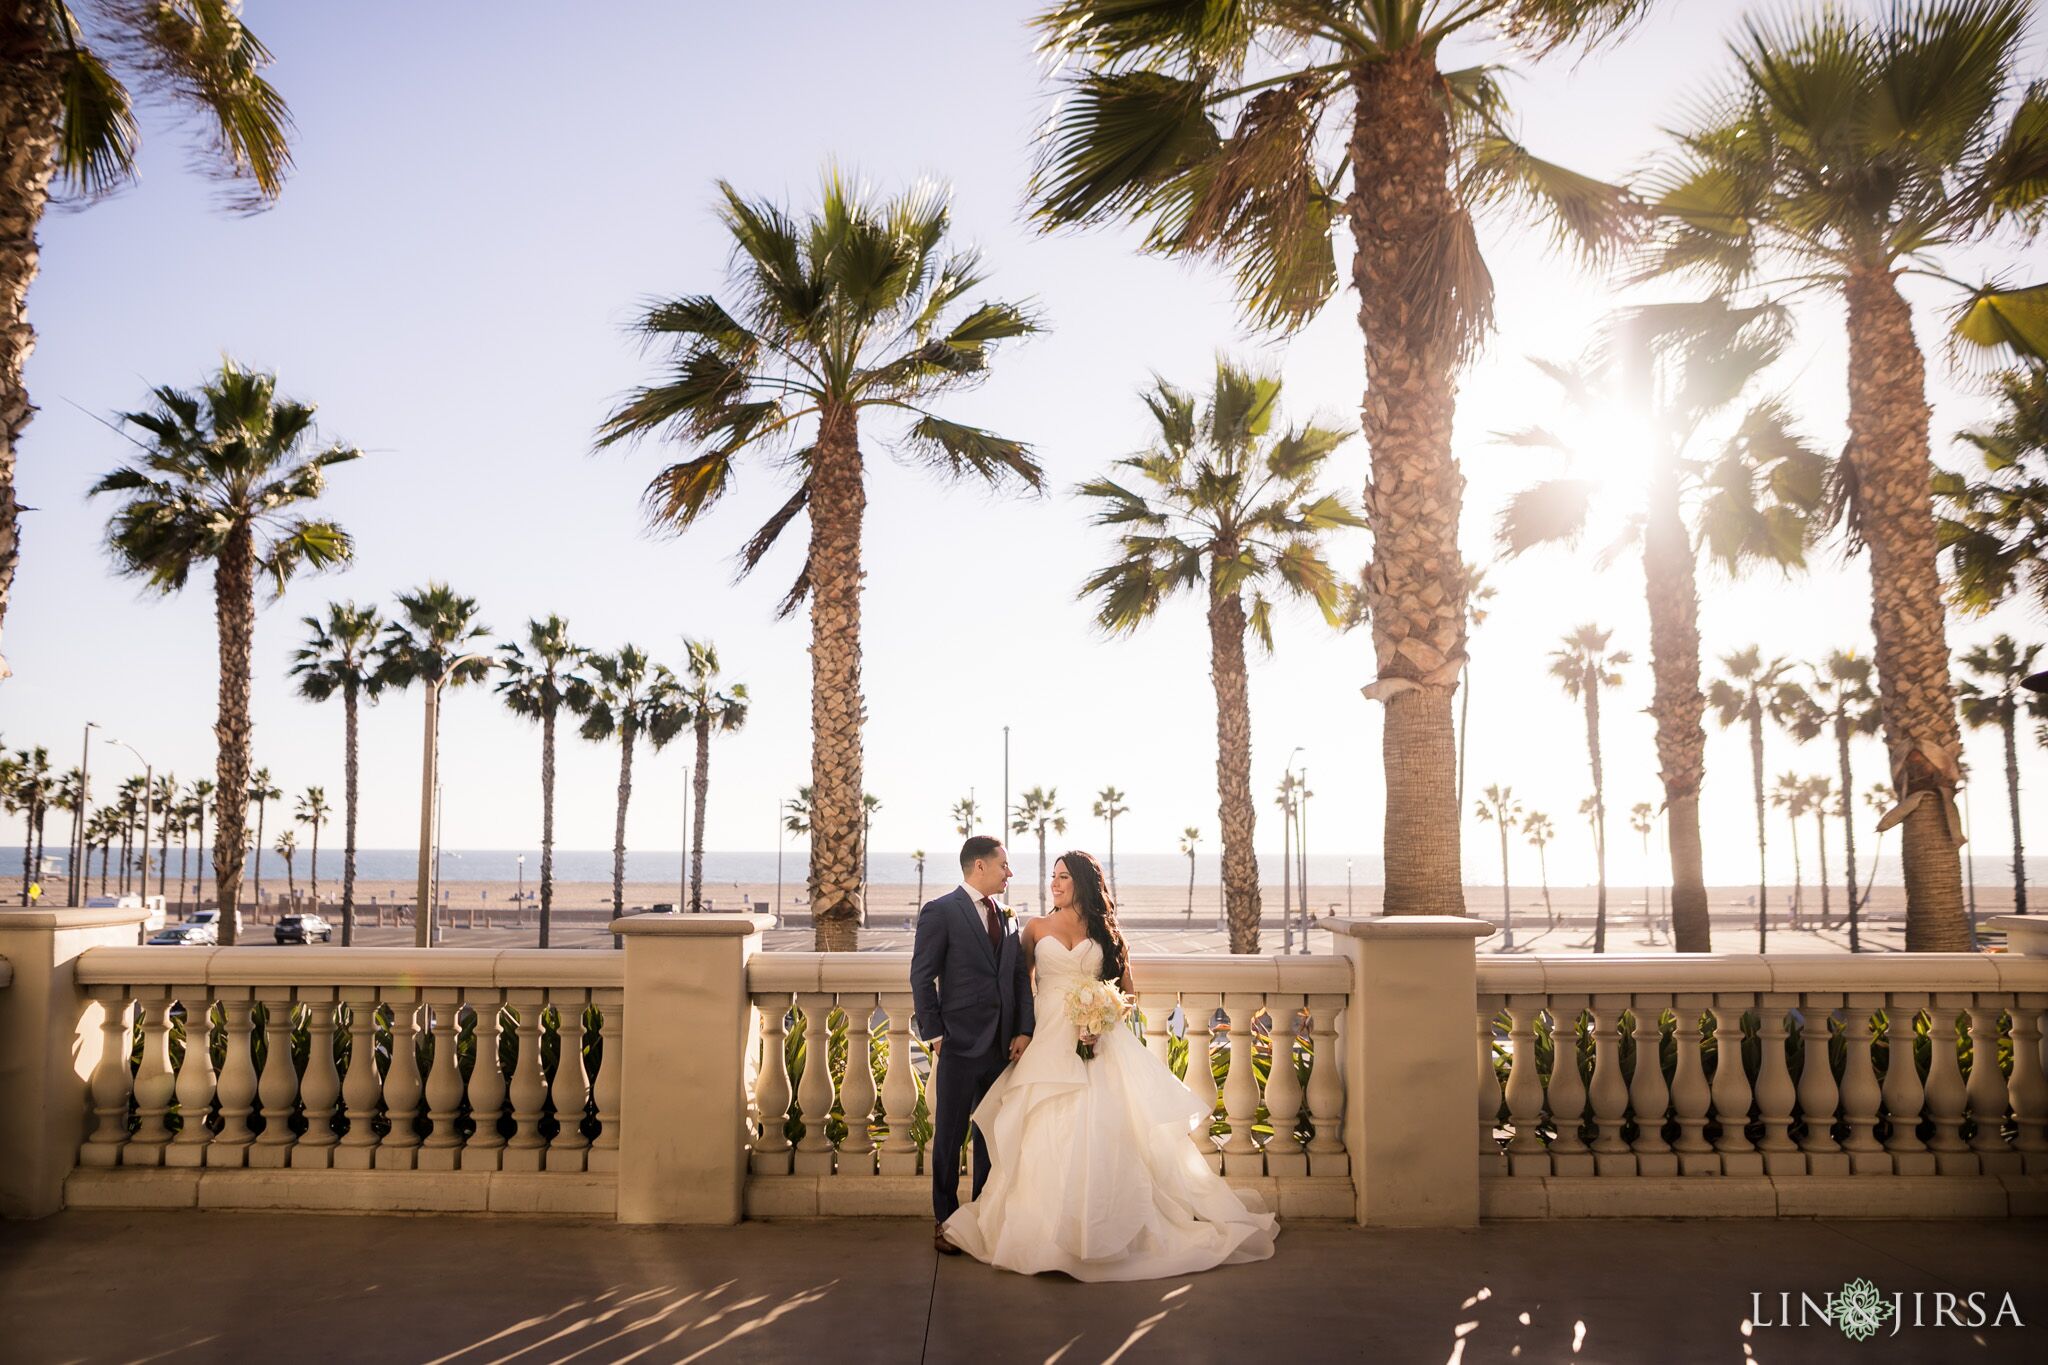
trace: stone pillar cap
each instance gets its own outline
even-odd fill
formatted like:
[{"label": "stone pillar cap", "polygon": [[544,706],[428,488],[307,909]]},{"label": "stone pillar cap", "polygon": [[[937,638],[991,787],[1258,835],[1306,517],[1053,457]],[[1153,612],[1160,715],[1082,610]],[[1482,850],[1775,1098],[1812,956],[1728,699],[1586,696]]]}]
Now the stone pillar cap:
[{"label": "stone pillar cap", "polygon": [[642,935],[666,937],[744,937],[764,932],[775,924],[772,916],[750,914],[649,912],[617,918],[610,923],[610,932],[620,935]]},{"label": "stone pillar cap", "polygon": [[1316,922],[1318,926],[1336,934],[1364,940],[1452,939],[1479,939],[1494,933],[1495,926],[1483,920],[1462,916],[1390,915],[1369,918],[1332,918]]},{"label": "stone pillar cap", "polygon": [[83,907],[59,906],[55,907],[0,907],[0,929],[77,929],[141,923],[149,918],[151,911],[143,906]]}]

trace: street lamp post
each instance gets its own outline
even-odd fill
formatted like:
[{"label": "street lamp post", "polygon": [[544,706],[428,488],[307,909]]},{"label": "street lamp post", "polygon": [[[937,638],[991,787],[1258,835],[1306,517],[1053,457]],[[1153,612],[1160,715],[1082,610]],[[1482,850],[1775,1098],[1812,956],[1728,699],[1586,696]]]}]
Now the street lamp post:
[{"label": "street lamp post", "polygon": [[83,731],[83,750],[80,772],[81,781],[76,796],[70,849],[67,858],[68,903],[75,906],[81,902],[85,883],[80,871],[83,855],[86,816],[89,808],[89,768],[91,732],[98,727],[96,722],[86,722]]},{"label": "street lamp post", "polygon": [[[151,827],[154,816],[154,798],[153,765],[133,746],[122,740],[106,736],[105,742],[126,749],[145,765],[145,804],[142,846],[145,862],[145,867]],[[146,907],[147,899],[146,870],[140,889],[140,898]],[[148,922],[146,918],[143,927],[137,931],[139,940],[145,940]]]},{"label": "street lamp post", "polygon": [[778,929],[783,926],[783,883],[784,875],[783,852],[783,837],[784,829],[782,804],[778,798],[775,819],[777,838],[776,865],[777,869],[776,880],[775,924]]},{"label": "street lamp post", "polygon": [[[1286,870],[1296,862],[1295,850],[1300,794],[1305,793],[1305,773],[1301,788],[1292,787],[1294,762],[1303,752],[1303,746],[1295,746],[1288,756],[1283,772],[1283,922],[1285,926],[1283,952],[1291,954],[1294,950],[1294,926],[1293,907],[1286,897]],[[1303,936],[1305,940],[1307,895],[1304,870],[1301,898],[1304,914]]]},{"label": "street lamp post", "polygon": [[1309,893],[1307,814],[1307,803],[1311,795],[1307,779],[1307,767],[1304,761],[1301,774],[1300,795],[1300,809],[1297,821],[1297,836],[1300,847],[1300,872],[1299,881],[1302,905],[1302,930],[1299,951],[1304,954],[1309,952],[1309,933],[1312,922],[1312,909]]}]

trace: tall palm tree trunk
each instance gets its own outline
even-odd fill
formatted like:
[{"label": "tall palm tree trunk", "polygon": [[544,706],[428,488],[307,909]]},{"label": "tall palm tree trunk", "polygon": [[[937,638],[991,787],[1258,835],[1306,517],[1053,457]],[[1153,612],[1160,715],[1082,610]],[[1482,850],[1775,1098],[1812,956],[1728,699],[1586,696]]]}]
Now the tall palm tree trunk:
[{"label": "tall palm tree trunk", "polygon": [[1595,665],[1588,668],[1585,688],[1587,737],[1593,785],[1595,844],[1597,882],[1596,897],[1596,920],[1592,949],[1597,953],[1605,953],[1607,922],[1607,872],[1606,847],[1607,827],[1604,800],[1604,772],[1599,730],[1599,668]]},{"label": "tall palm tree trunk", "polygon": [[1858,529],[1869,551],[1874,639],[1884,730],[1895,789],[1902,802],[1921,796],[1900,828],[1907,904],[1907,951],[1968,951],[1972,936],[1964,914],[1959,849],[1962,831],[1954,796],[1959,777],[1960,739],[1950,670],[1931,496],[1932,474],[1924,366],[1913,332],[1910,310],[1889,273],[1862,269],[1847,279],[1849,432],[1846,452]]},{"label": "tall palm tree trunk", "polygon": [[694,912],[701,911],[701,895],[703,867],[704,823],[709,777],[710,720],[708,714],[699,714],[695,724],[695,763],[693,777],[694,821],[691,833],[691,883],[689,908]]},{"label": "tall palm tree trunk", "polygon": [[[220,664],[217,740],[215,850],[214,865],[220,926],[219,941],[224,947],[237,941],[240,879],[246,841],[245,810],[249,781],[252,728],[250,713],[251,652],[255,620],[253,531],[247,525],[232,533],[217,562],[215,578]],[[198,879],[203,886],[205,865],[203,836]]]},{"label": "tall palm tree trunk", "polygon": [[632,761],[637,727],[629,714],[620,729],[621,743],[621,759],[617,795],[612,877],[612,906],[615,919],[623,915],[623,883],[625,866],[626,824],[632,785]]},{"label": "tall palm tree trunk", "polygon": [[1108,819],[1108,837],[1111,887],[1111,899],[1115,899],[1117,895],[1117,887],[1115,841],[1115,817],[1113,813]]},{"label": "tall palm tree trunk", "polygon": [[1846,869],[1845,888],[1850,952],[1860,951],[1860,900],[1858,892],[1853,803],[1854,786],[1850,750],[1850,725],[1845,703],[1838,703],[1834,716],[1834,729],[1837,745],[1841,800],[1839,812],[1844,832]]},{"label": "tall palm tree trunk", "polygon": [[[118,889],[121,894],[126,894],[130,883],[131,862],[133,854],[132,825],[124,823],[121,833],[121,839],[123,854],[120,865],[122,869]],[[142,889],[146,895],[146,886]]]},{"label": "tall palm tree trunk", "polygon": [[1365,344],[1366,389],[1360,415],[1372,462],[1363,504],[1375,546],[1364,580],[1378,670],[1367,694],[1385,703],[1385,910],[1389,913],[1464,914],[1452,701],[1465,661],[1466,576],[1458,540],[1463,481],[1451,450],[1458,348],[1454,301],[1438,286],[1449,236],[1466,222],[1449,186],[1451,156],[1441,82],[1432,52],[1409,47],[1382,61],[1359,64],[1350,75],[1357,101],[1350,144],[1354,188],[1346,204],[1356,248],[1353,267]]},{"label": "tall palm tree trunk", "polygon": [[1759,862],[1758,919],[1758,953],[1767,951],[1768,900],[1767,831],[1767,806],[1764,781],[1764,755],[1761,709],[1750,717],[1750,741],[1753,769],[1753,795],[1756,813]]},{"label": "tall palm tree trunk", "polygon": [[1047,855],[1047,822],[1043,818],[1037,823],[1036,832],[1038,855],[1038,913],[1045,914],[1049,907]]},{"label": "tall palm tree trunk", "polygon": [[313,911],[317,913],[320,904],[318,893],[318,859],[320,832],[320,823],[317,819],[312,822],[309,895]]},{"label": "tall palm tree trunk", "polygon": [[2016,742],[2016,707],[2009,703],[2001,716],[2005,755],[2005,770],[2013,844],[2012,865],[2014,884],[2014,908],[2016,914],[2026,914],[2027,910],[2020,800],[2020,789]]},{"label": "tall palm tree trunk", "polygon": [[1547,878],[1547,851],[1544,845],[1538,843],[1537,848],[1539,860],[1539,876],[1546,913],[1547,928],[1556,928],[1556,917]]},{"label": "tall palm tree trunk", "polygon": [[1650,634],[1655,739],[1665,800],[1666,830],[1671,866],[1671,927],[1675,952],[1711,952],[1711,927],[1704,877],[1699,805],[1705,758],[1704,698],[1699,685],[1701,670],[1695,555],[1680,514],[1677,474],[1666,451],[1659,461],[1651,491],[1651,507],[1645,534],[1644,567]]},{"label": "tall palm tree trunk", "polygon": [[1208,615],[1212,652],[1212,676],[1217,708],[1217,771],[1225,910],[1231,953],[1252,954],[1258,951],[1261,911],[1255,836],[1255,813],[1250,784],[1251,739],[1244,637],[1247,621],[1240,596],[1234,592],[1212,594]]},{"label": "tall palm tree trunk", "polygon": [[1792,817],[1788,808],[1788,823],[1790,835],[1790,844],[1795,870],[1795,885],[1792,898],[1790,914],[1791,922],[1796,926],[1799,922],[1803,904],[1803,871],[1801,853],[1798,844],[1798,827],[1796,818]]},{"label": "tall palm tree trunk", "polygon": [[[428,678],[424,688],[422,782],[420,827],[415,890],[415,947],[432,947],[435,915],[435,889],[433,885],[433,856],[437,819],[435,790],[438,779],[438,706],[440,690],[439,680]],[[291,875],[288,861],[288,880]]]},{"label": "tall palm tree trunk", "polygon": [[[19,504],[16,492],[16,458],[19,441],[34,412],[24,385],[24,370],[36,338],[27,316],[27,296],[38,271],[37,230],[48,200],[60,127],[61,75],[46,49],[50,27],[49,6],[40,0],[7,0],[0,4],[0,62],[9,72],[0,85],[0,199],[0,627],[4,624],[19,556]],[[8,676],[4,655],[0,655],[0,680]]]},{"label": "tall palm tree trunk", "polygon": [[1513,946],[1511,883],[1509,869],[1509,833],[1506,820],[1499,822],[1499,830],[1502,876],[1503,946]]},{"label": "tall palm tree trunk", "polygon": [[[168,811],[160,835],[159,878],[158,896],[163,896],[166,890],[168,867],[168,846],[170,834]],[[147,869],[146,838],[140,851],[141,865],[140,890],[146,895]],[[180,838],[189,838],[187,834]]]},{"label": "tall palm tree trunk", "polygon": [[102,865],[99,879],[100,883],[99,891],[102,895],[106,895],[110,868],[111,838],[99,845],[102,858]]},{"label": "tall palm tree trunk", "polygon": [[181,832],[180,886],[176,906],[181,916],[185,913],[186,903],[186,891],[188,882],[190,837],[189,832]]},{"label": "tall palm tree trunk", "polygon": [[344,687],[345,751],[344,791],[344,863],[341,908],[343,946],[351,945],[355,918],[354,889],[356,870],[358,801],[359,794],[358,689],[353,682]]},{"label": "tall palm tree trunk", "polygon": [[550,703],[544,706],[542,721],[543,748],[542,767],[543,823],[540,863],[539,947],[546,948],[550,946],[553,881],[554,813],[557,705]]},{"label": "tall palm tree trunk", "polygon": [[817,951],[851,951],[857,947],[862,911],[863,826],[862,789],[863,778],[860,613],[864,479],[855,412],[830,409],[820,415],[810,506],[811,546],[806,571],[811,596],[812,658],[813,805],[808,879]]},{"label": "tall palm tree trunk", "polygon": [[203,907],[203,888],[205,864],[205,811],[204,802],[200,803],[196,834],[196,855],[193,883],[193,904],[195,910]]},{"label": "tall palm tree trunk", "polygon": [[267,809],[267,799],[261,799],[255,802],[257,814],[257,832],[253,847],[252,883],[254,904],[259,915],[262,908],[262,893],[261,865],[265,840],[265,820]]},{"label": "tall palm tree trunk", "polygon": [[1825,815],[1824,802],[1817,801],[1815,806],[1818,870],[1817,882],[1821,896],[1821,922],[1823,928],[1831,927],[1831,894],[1826,856]]},{"label": "tall palm tree trunk", "polygon": [[1187,912],[1187,920],[1191,924],[1193,901],[1197,867],[1195,854],[1191,851],[1188,856],[1190,867],[1188,887]]}]

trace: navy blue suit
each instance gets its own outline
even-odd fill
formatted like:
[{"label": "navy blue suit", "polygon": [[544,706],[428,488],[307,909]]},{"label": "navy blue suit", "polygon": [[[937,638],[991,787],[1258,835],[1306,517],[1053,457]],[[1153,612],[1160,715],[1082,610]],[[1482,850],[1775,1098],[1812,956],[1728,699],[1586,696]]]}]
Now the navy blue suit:
[{"label": "navy blue suit", "polygon": [[[911,965],[915,1028],[923,1040],[941,1040],[932,1113],[933,1135],[926,1160],[933,1181],[934,1216],[942,1222],[958,1208],[959,1152],[968,1135],[972,1112],[1008,1063],[1010,1041],[1035,1029],[1027,963],[1015,925],[1004,916],[1000,947],[990,940],[984,911],[964,888],[958,887],[922,906],[917,923]],[[973,1194],[978,1195],[988,1175],[989,1161],[984,1138],[975,1131]]]}]

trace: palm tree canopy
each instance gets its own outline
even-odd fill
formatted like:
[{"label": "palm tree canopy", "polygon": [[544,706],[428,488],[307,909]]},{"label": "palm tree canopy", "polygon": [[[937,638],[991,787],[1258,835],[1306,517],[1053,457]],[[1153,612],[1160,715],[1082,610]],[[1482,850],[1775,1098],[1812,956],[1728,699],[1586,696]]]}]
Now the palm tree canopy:
[{"label": "palm tree canopy", "polygon": [[568,692],[579,676],[575,671],[588,652],[572,642],[566,621],[558,615],[528,621],[526,641],[506,641],[498,647],[497,665],[504,675],[495,688],[509,709],[519,716],[536,720],[566,704]]},{"label": "palm tree canopy", "polygon": [[1707,703],[1716,710],[1719,723],[1724,727],[1764,718],[1784,719],[1794,714],[1800,704],[1799,690],[1787,677],[1794,665],[1780,657],[1764,662],[1758,647],[1752,646],[1724,656],[1722,662],[1728,676],[1712,680],[1708,689]]},{"label": "palm tree canopy", "polygon": [[55,1],[38,7],[47,26],[47,58],[58,67],[60,92],[57,173],[66,190],[90,199],[108,194],[135,179],[140,138],[130,84],[146,95],[163,97],[197,116],[205,132],[201,164],[231,185],[231,204],[251,210],[276,199],[292,166],[290,113],[282,97],[260,73],[273,61],[270,52],[241,21],[239,0],[196,0],[144,5],[111,0]]},{"label": "palm tree canopy", "polygon": [[1013,811],[1012,832],[1021,834],[1046,829],[1062,833],[1066,831],[1066,816],[1058,800],[1056,788],[1043,788],[1034,786],[1022,793]]},{"label": "palm tree canopy", "polygon": [[314,406],[277,398],[275,374],[249,370],[229,361],[195,393],[159,386],[152,411],[123,414],[123,420],[149,435],[142,458],[103,477],[90,488],[89,495],[122,494],[126,499],[109,523],[108,544],[119,570],[167,594],[182,589],[195,565],[218,558],[239,534],[254,536],[257,567],[278,594],[298,568],[327,569],[352,558],[352,539],[335,522],[299,516],[293,509],[322,495],[328,468],[359,458],[360,451],[338,443],[314,450]]},{"label": "palm tree canopy", "polygon": [[630,729],[638,737],[646,737],[658,750],[684,730],[688,716],[681,686],[667,666],[652,662],[645,652],[628,643],[612,654],[592,653],[586,657],[586,671],[573,681],[567,693],[567,703],[583,720],[578,732],[590,742],[608,740]]},{"label": "palm tree canopy", "polygon": [[791,833],[808,834],[811,829],[813,806],[813,788],[808,784],[799,787],[795,798],[785,803],[785,828]]},{"label": "palm tree canopy", "polygon": [[1571,700],[1581,700],[1589,689],[1617,687],[1624,681],[1618,669],[1632,659],[1627,651],[1608,651],[1607,646],[1613,632],[1586,623],[1565,637],[1560,648],[1552,651],[1550,671]]},{"label": "palm tree canopy", "polygon": [[282,799],[284,793],[275,783],[268,767],[256,769],[251,775],[248,793],[248,799],[253,802],[265,802]]},{"label": "palm tree canopy", "polygon": [[418,683],[434,686],[458,686],[484,679],[491,668],[491,659],[483,644],[489,629],[477,621],[477,599],[456,594],[445,582],[430,582],[421,589],[398,595],[399,616],[387,623],[381,645],[380,685],[402,688]]},{"label": "palm tree canopy", "polygon": [[1542,846],[1555,838],[1555,827],[1547,814],[1537,811],[1529,811],[1522,817],[1522,828],[1526,839],[1531,845]]},{"label": "palm tree canopy", "polygon": [[[377,608],[348,601],[329,603],[325,617],[309,616],[302,618],[308,632],[307,642],[296,651],[288,673],[297,678],[300,695],[318,703],[352,689],[374,701],[385,684],[377,642],[385,624]],[[251,799],[256,799],[255,786],[270,784],[267,770],[251,777]]]},{"label": "palm tree canopy", "polygon": [[1786,772],[1779,776],[1770,795],[1771,804],[1786,810],[1789,815],[1796,818],[1809,813],[1812,808],[1813,794],[1810,780],[1794,772]]},{"label": "palm tree canopy", "polygon": [[319,786],[309,786],[304,792],[297,796],[295,804],[295,821],[316,827],[325,824],[331,815],[332,809],[325,797],[324,788]]},{"label": "palm tree canopy", "polygon": [[1202,838],[1198,828],[1193,826],[1184,828],[1180,836],[1180,850],[1183,854],[1192,855],[1196,846]]},{"label": "palm tree canopy", "polygon": [[1960,666],[1977,676],[1956,681],[1961,718],[1971,728],[2003,725],[2023,711],[2034,717],[2048,716],[2048,697],[2027,691],[2022,697],[2021,681],[2034,672],[2042,645],[2020,646],[2008,635],[2001,634],[1987,645],[1977,647],[1960,656]]},{"label": "palm tree canopy", "polygon": [[1498,824],[1503,830],[1512,830],[1524,821],[1522,804],[1513,797],[1511,786],[1489,785],[1484,791],[1481,799],[1476,805],[1476,816],[1483,822]]},{"label": "palm tree canopy", "polygon": [[1943,469],[1935,472],[1935,493],[1945,513],[1937,520],[1941,543],[1949,562],[1952,598],[1960,607],[1981,614],[2024,592],[2038,609],[2048,609],[2048,364],[2036,363],[2001,374],[1996,382],[2001,411],[1992,426],[1962,432],[1959,439],[1976,450],[1982,469],[1976,477]]},{"label": "palm tree canopy", "polygon": [[1111,819],[1119,818],[1128,812],[1128,806],[1124,804],[1127,795],[1113,786],[1108,786],[1097,793],[1092,808],[1092,813],[1096,818]]},{"label": "palm tree canopy", "polygon": [[1203,586],[1213,598],[1253,591],[1248,621],[1264,648],[1272,649],[1270,585],[1314,602],[1332,626],[1340,622],[1344,589],[1322,553],[1321,536],[1338,528],[1363,528],[1366,521],[1343,496],[1314,489],[1327,458],[1349,438],[1348,430],[1311,423],[1288,427],[1279,425],[1280,380],[1219,360],[1207,400],[1158,378],[1143,399],[1158,430],[1147,449],[1115,463],[1128,476],[1102,478],[1080,485],[1079,494],[1097,501],[1095,523],[1118,527],[1119,560],[1089,576],[1080,595],[1097,597],[1097,623],[1108,632],[1131,632],[1151,618],[1168,597]]},{"label": "palm tree canopy", "polygon": [[[1233,272],[1241,310],[1257,327],[1292,332],[1312,318],[1337,290],[1334,224],[1350,194],[1354,80],[1369,66],[1424,52],[1482,24],[1538,53],[1575,38],[1594,42],[1623,28],[1647,7],[1647,0],[1255,0],[1060,0],[1036,20],[1048,56],[1068,67],[1065,96],[1045,130],[1031,187],[1035,218],[1046,230],[1120,220],[1144,222],[1148,251],[1217,260]],[[1491,326],[1493,285],[1474,238],[1471,214],[1490,206],[1541,208],[1559,239],[1593,255],[1604,252],[1624,233],[1631,202],[1623,191],[1534,156],[1516,135],[1496,68],[1475,67],[1443,74],[1441,92],[1451,126],[1458,216],[1439,244],[1435,279],[1415,282],[1414,298],[1450,300],[1432,327],[1455,351],[1469,354]]]},{"label": "palm tree canopy", "polygon": [[[2016,71],[2026,49],[2030,0],[1901,0],[1870,19],[1833,7],[1746,20],[1734,47],[1739,79],[1705,103],[1703,116],[1679,138],[1677,155],[1650,180],[1651,207],[1661,227],[1642,273],[1697,273],[1727,289],[1751,283],[1769,266],[1782,263],[1803,283],[1834,283],[1857,271],[1888,274],[1902,268],[1948,280],[1939,269],[1941,252],[2005,229],[2029,237],[2048,206],[2048,83],[2020,88]],[[2026,355],[2048,353],[2048,287],[1971,286],[1950,279],[1968,292],[1952,319],[1955,342],[1984,350],[2006,345]]]},{"label": "palm tree canopy", "polygon": [[685,672],[687,680],[683,685],[683,694],[690,720],[706,719],[715,732],[729,733],[742,729],[748,719],[750,700],[745,684],[733,684],[729,690],[721,691],[718,686],[720,666],[716,648],[711,642],[685,639]]},{"label": "palm tree canopy", "polygon": [[[721,180],[718,215],[735,243],[724,301],[707,293],[653,301],[636,324],[643,343],[669,353],[666,377],[628,393],[598,430],[599,449],[655,433],[698,451],[657,473],[645,492],[646,511],[657,526],[684,531],[734,486],[737,460],[750,449],[786,469],[795,486],[787,500],[740,550],[738,575],[751,573],[793,520],[804,513],[812,496],[813,442],[819,416],[880,408],[905,419],[896,447],[903,457],[950,475],[1040,488],[1043,473],[1024,443],[939,417],[930,401],[982,382],[1000,345],[1042,330],[1028,305],[973,300],[988,277],[976,251],[950,247],[948,194],[927,183],[888,199],[828,171],[817,210],[801,215],[768,201],[748,200]],[[794,611],[810,590],[806,569],[783,602],[783,614]]]}]

